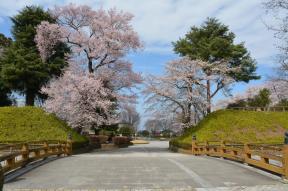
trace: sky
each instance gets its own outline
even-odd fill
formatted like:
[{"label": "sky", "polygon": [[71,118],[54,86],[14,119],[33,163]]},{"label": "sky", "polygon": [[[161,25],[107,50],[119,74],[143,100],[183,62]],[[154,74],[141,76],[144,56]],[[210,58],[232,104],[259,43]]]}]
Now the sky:
[{"label": "sky", "polygon": [[[14,15],[26,5],[40,5],[46,9],[51,8],[56,5],[63,5],[71,3],[88,5],[96,9],[101,7],[105,9],[115,8],[132,13],[134,16],[132,23],[134,29],[139,35],[141,40],[144,44],[144,48],[138,52],[129,54],[127,57],[133,62],[135,71],[140,72],[144,75],[150,74],[159,75],[163,75],[165,63],[178,57],[173,51],[171,43],[184,36],[189,31],[192,26],[198,26],[205,21],[206,17],[215,17],[225,24],[229,26],[230,30],[236,34],[236,43],[245,42],[245,45],[250,52],[252,57],[256,59],[258,67],[257,73],[262,76],[262,80],[253,81],[248,84],[240,83],[234,85],[232,93],[242,92],[249,86],[262,83],[266,80],[267,76],[271,76],[274,70],[277,66],[276,57],[279,52],[276,47],[277,41],[274,37],[273,32],[268,30],[266,25],[273,24],[273,20],[268,17],[262,4],[264,0],[241,0],[237,1],[233,0],[80,0],[0,0],[0,32],[7,36],[11,36],[10,32],[11,24],[9,17]],[[143,98],[140,94],[137,110],[144,116],[144,111]],[[220,95],[215,99],[222,99],[224,95]],[[143,119],[141,125],[143,126]]]}]

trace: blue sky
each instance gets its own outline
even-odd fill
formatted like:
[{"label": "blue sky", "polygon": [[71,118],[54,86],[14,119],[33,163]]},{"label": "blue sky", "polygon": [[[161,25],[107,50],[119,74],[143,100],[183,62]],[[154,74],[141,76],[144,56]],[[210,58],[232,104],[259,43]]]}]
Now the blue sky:
[{"label": "blue sky", "polygon": [[[172,51],[171,42],[185,35],[193,25],[199,25],[208,17],[216,17],[222,22],[230,27],[230,30],[236,34],[236,42],[245,42],[246,46],[258,63],[258,68],[257,72],[262,76],[261,80],[251,82],[248,85],[263,83],[268,75],[272,75],[273,69],[278,65],[275,58],[278,52],[275,45],[277,42],[273,35],[273,31],[268,31],[264,23],[273,25],[273,20],[266,15],[262,3],[265,0],[243,0],[239,1],[231,0],[82,0],[80,1],[72,0],[11,0],[7,1],[1,0],[0,7],[0,32],[11,37],[10,30],[11,23],[9,17],[14,15],[26,5],[40,5],[46,8],[71,3],[88,5],[96,9],[100,7],[107,8],[111,8],[115,7],[122,10],[130,12],[135,16],[132,23],[144,44],[145,48],[139,52],[128,55],[128,57],[134,64],[135,71],[140,72],[144,75],[151,73],[158,75],[163,74],[165,62],[178,57]],[[233,86],[233,93],[245,91],[247,84],[240,83]],[[140,96],[137,108],[139,112],[143,114],[143,98]],[[222,98],[220,94],[215,100]]]}]

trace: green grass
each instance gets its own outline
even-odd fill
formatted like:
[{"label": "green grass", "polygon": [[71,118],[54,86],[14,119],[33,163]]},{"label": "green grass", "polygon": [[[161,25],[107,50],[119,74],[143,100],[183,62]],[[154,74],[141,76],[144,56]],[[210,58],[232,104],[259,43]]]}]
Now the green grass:
[{"label": "green grass", "polygon": [[239,142],[254,143],[283,143],[284,136],[284,132],[288,129],[288,112],[267,112],[247,111],[225,110],[220,110],[210,114],[204,119],[195,127],[188,129],[186,133],[182,136],[172,140],[172,143],[180,145],[191,145],[192,135],[196,135],[198,141],[202,142],[208,140],[217,141],[222,140]]},{"label": "green grass", "polygon": [[0,107],[0,142],[7,142],[30,141],[57,140],[67,140],[67,136],[70,131],[72,134],[72,139],[75,143],[74,145],[77,147],[83,144],[87,143],[87,138],[80,135],[69,127],[64,121],[58,119],[55,115],[47,113],[40,108],[34,107]]}]

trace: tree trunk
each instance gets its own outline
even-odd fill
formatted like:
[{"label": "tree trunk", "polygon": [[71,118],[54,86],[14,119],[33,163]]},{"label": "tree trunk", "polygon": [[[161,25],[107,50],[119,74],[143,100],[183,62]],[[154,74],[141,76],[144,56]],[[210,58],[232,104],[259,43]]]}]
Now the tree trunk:
[{"label": "tree trunk", "polygon": [[211,91],[210,93],[211,88],[210,84],[210,80],[207,80],[207,114],[211,113]]},{"label": "tree trunk", "polygon": [[28,89],[27,91],[26,89],[25,104],[27,106],[34,106],[35,94],[34,92]]},{"label": "tree trunk", "polygon": [[89,73],[93,73],[94,72],[93,68],[92,59],[88,58],[88,65]]}]

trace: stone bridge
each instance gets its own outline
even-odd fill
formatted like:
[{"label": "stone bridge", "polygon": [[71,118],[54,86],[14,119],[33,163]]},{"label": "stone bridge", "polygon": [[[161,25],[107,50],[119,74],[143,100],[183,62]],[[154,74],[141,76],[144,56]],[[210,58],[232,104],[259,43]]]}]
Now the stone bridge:
[{"label": "stone bridge", "polygon": [[187,155],[178,153],[173,153],[168,150],[168,142],[164,141],[153,141],[146,145],[135,145],[128,148],[124,148],[110,151],[99,151],[62,158],[44,163],[24,173],[19,173],[23,175],[9,177],[8,181],[4,185],[4,190],[19,190],[17,189],[32,190],[106,190],[197,190],[202,191],[219,190],[223,191],[250,190],[281,191],[288,190],[288,185],[283,182],[280,177],[242,164],[217,158]]}]

